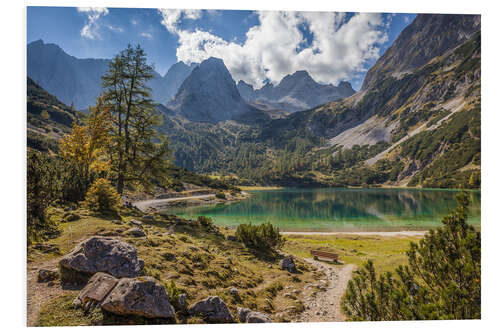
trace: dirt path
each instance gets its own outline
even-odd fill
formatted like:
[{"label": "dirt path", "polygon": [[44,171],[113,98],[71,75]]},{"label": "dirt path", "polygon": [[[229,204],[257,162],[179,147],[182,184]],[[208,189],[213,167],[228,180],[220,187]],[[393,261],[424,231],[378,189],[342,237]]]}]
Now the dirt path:
[{"label": "dirt path", "polygon": [[163,199],[154,199],[135,202],[132,204],[140,210],[143,211],[147,210],[149,207],[154,206],[160,205],[168,202],[179,201],[189,200],[194,199],[203,199],[214,198],[216,194],[208,194],[204,195],[191,196],[183,197],[179,197]]},{"label": "dirt path", "polygon": [[46,262],[34,264],[28,263],[27,272],[27,325],[31,327],[36,326],[38,323],[39,315],[42,303],[49,299],[53,298],[60,295],[64,292],[60,285],[59,281],[55,282],[55,284],[51,286],[47,283],[37,283],[38,274],[38,270],[42,268],[47,269],[56,269],[59,258],[57,258]]},{"label": "dirt path", "polygon": [[309,258],[305,258],[310,264],[325,272],[328,280],[328,285],[325,291],[321,291],[317,293],[316,297],[309,297],[304,300],[306,308],[297,321],[304,322],[325,322],[344,321],[345,319],[341,309],[340,302],[342,297],[345,292],[353,270],[355,266],[350,264],[338,267],[314,260]]}]

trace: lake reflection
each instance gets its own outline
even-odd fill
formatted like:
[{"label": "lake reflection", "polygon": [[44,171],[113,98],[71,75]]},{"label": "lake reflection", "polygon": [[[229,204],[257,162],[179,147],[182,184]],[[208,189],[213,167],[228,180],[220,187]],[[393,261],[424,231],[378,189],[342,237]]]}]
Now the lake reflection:
[{"label": "lake reflection", "polygon": [[[283,230],[339,231],[372,230],[415,230],[426,229],[440,226],[441,218],[457,206],[455,196],[460,192],[451,190],[384,189],[343,189],[289,189],[251,192],[253,196],[249,199],[238,203],[198,207],[193,207],[169,209],[167,213],[192,218],[201,215],[212,217],[218,225],[235,226],[242,223],[261,223],[269,221]],[[480,192],[468,192],[471,201],[469,222],[476,226],[480,226]]]}]

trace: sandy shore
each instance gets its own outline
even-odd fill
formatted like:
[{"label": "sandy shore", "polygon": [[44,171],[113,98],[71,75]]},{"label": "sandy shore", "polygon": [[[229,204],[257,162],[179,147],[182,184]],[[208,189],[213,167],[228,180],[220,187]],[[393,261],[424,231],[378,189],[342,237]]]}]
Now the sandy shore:
[{"label": "sandy shore", "polygon": [[289,232],[280,232],[281,234],[286,235],[309,235],[314,236],[343,235],[347,235],[370,236],[383,236],[387,237],[402,236],[406,236],[410,237],[421,236],[425,235],[428,231],[385,231],[365,232],[361,231],[357,232],[302,232],[295,232],[291,231]]}]

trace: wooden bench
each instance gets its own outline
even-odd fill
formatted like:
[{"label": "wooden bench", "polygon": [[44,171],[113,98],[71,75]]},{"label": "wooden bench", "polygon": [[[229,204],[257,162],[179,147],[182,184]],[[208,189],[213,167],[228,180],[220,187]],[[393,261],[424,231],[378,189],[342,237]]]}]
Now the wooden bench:
[{"label": "wooden bench", "polygon": [[339,255],[335,253],[324,251],[315,250],[311,250],[310,252],[314,259],[315,260],[323,260],[328,261],[337,262],[339,258]]}]

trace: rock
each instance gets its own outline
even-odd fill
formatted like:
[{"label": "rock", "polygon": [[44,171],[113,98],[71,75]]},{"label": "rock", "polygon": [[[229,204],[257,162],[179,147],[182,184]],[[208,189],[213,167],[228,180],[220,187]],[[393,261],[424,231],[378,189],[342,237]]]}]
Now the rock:
[{"label": "rock", "polygon": [[111,223],[121,225],[122,223],[122,221],[120,220],[112,220]]},{"label": "rock", "polygon": [[135,228],[131,228],[126,231],[125,234],[130,235],[134,237],[142,237],[146,236],[146,235],[142,229],[137,227]]},{"label": "rock", "polygon": [[185,294],[179,294],[177,302],[178,306],[179,306],[179,310],[184,311],[187,309],[187,303],[186,299],[187,295]]},{"label": "rock", "polygon": [[145,263],[137,257],[137,249],[133,246],[117,239],[95,236],[84,241],[79,244],[59,261],[59,265],[63,268],[76,273],[82,273],[92,275],[98,272],[105,272],[116,277],[135,277],[141,275]]},{"label": "rock", "polygon": [[100,272],[94,274],[85,287],[81,291],[73,303],[76,306],[80,306],[86,310],[90,307],[103,301],[105,298],[118,283],[118,279],[106,273]]},{"label": "rock", "polygon": [[226,239],[230,241],[237,241],[237,238],[236,237],[232,235],[228,235]]},{"label": "rock", "polygon": [[270,317],[264,313],[253,311],[247,308],[243,308],[239,307],[237,308],[238,314],[238,318],[241,323],[271,323],[272,321]]},{"label": "rock", "polygon": [[196,303],[188,309],[188,313],[191,315],[201,314],[207,322],[214,323],[229,323],[234,322],[234,318],[227,307],[225,303],[217,296],[210,296]]},{"label": "rock", "polygon": [[281,260],[280,265],[283,270],[286,270],[290,272],[294,272],[296,269],[295,262],[294,264],[293,256],[289,255]]},{"label": "rock", "polygon": [[67,213],[64,215],[64,219],[69,222],[75,221],[80,219],[80,216],[76,214],[72,213]]},{"label": "rock", "polygon": [[230,288],[229,293],[235,297],[239,297],[239,292],[237,288],[233,286],[233,287]]},{"label": "rock", "polygon": [[103,301],[101,305],[103,310],[119,315],[136,315],[149,318],[175,318],[175,310],[169,302],[168,295],[163,285],[159,284],[153,277],[141,277],[137,278],[124,278],[120,279],[115,287]]},{"label": "rock", "polygon": [[141,221],[135,220],[130,220],[129,224],[130,223],[133,226],[137,227],[142,228],[143,223]]},{"label": "rock", "polygon": [[154,216],[150,215],[146,215],[142,217],[142,220],[145,222],[155,222],[155,220]]},{"label": "rock", "polygon": [[37,281],[41,283],[42,282],[46,282],[55,280],[59,277],[59,273],[58,272],[54,270],[40,269],[38,272],[38,276]]}]

